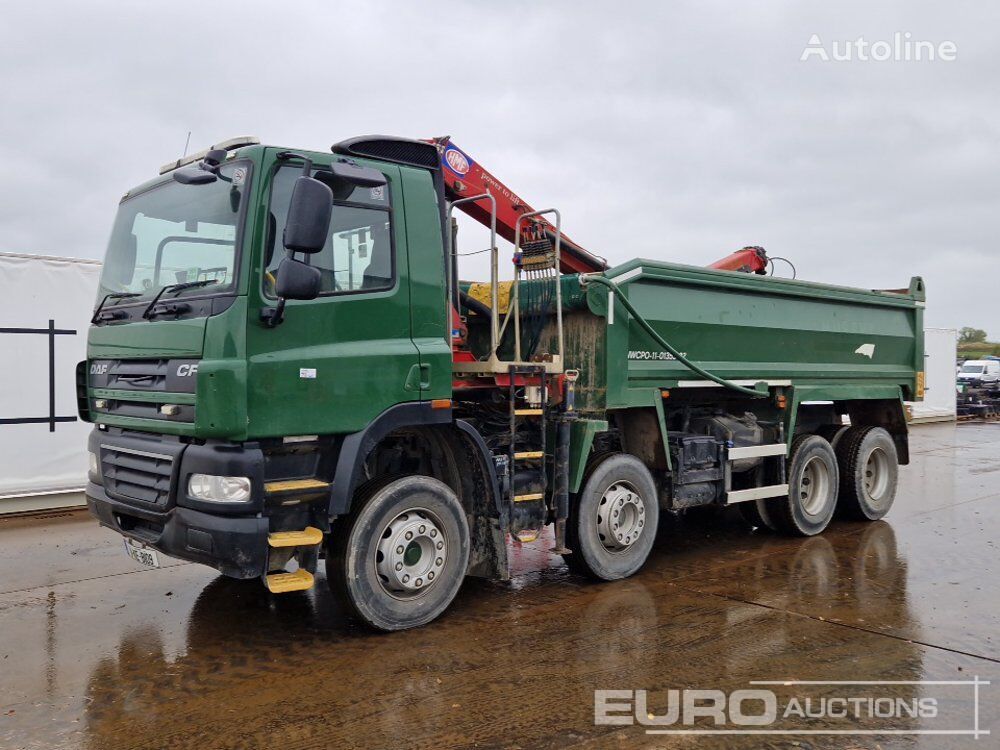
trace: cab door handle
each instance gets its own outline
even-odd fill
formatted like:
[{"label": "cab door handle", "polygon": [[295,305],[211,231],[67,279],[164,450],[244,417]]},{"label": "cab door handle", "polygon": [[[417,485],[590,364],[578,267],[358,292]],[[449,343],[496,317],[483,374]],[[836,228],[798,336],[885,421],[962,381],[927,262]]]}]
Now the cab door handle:
[{"label": "cab door handle", "polygon": [[419,391],[431,389],[431,364],[421,363],[412,365],[409,371],[403,388],[408,391]]}]

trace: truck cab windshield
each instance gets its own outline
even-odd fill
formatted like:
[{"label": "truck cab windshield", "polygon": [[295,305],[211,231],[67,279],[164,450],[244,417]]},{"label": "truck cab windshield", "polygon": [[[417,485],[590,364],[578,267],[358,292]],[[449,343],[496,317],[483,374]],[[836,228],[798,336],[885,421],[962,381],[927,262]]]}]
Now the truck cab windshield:
[{"label": "truck cab windshield", "polygon": [[99,299],[109,294],[132,293],[139,296],[123,298],[123,305],[150,299],[166,286],[211,281],[215,283],[190,286],[191,294],[218,294],[232,289],[235,282],[237,229],[248,185],[249,164],[237,160],[220,168],[218,181],[205,185],[186,185],[168,179],[121,202],[111,235],[100,282]]}]

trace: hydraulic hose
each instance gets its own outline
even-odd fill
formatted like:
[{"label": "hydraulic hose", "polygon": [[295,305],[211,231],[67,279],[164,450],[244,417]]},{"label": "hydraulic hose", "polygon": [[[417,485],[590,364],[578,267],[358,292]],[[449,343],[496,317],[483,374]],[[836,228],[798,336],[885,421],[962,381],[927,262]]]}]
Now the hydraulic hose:
[{"label": "hydraulic hose", "polygon": [[755,398],[766,398],[769,394],[764,384],[758,384],[762,390],[743,387],[705,370],[689,360],[674,347],[659,335],[623,294],[617,284],[609,279],[595,274],[580,274],[581,284],[598,283],[608,288],[653,340],[674,357],[680,363],[697,374],[724,387]]}]

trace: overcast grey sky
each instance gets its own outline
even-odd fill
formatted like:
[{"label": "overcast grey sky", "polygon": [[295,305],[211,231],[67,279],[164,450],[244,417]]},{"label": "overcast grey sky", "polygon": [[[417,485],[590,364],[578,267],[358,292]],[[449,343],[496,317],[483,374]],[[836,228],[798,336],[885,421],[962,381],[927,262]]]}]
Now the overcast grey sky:
[{"label": "overcast grey sky", "polygon": [[[536,206],[557,205],[572,238],[615,263],[637,256],[707,265],[748,243],[795,261],[801,278],[873,288],[902,287],[917,273],[928,282],[927,325],[981,327],[1000,340],[998,221],[1000,201],[1000,46],[996,43],[1000,4],[985,2],[804,3],[650,2],[205,2],[118,3],[50,1],[5,3],[0,40],[0,160],[0,250],[100,258],[120,194],[181,153],[189,129],[192,149],[248,132],[276,145],[324,150],[347,136],[376,132],[418,137],[446,134]],[[799,61],[810,36],[817,33],[828,50],[844,39],[890,40],[896,31],[917,40],[956,43],[956,61]],[[464,229],[464,248],[483,238]]]}]

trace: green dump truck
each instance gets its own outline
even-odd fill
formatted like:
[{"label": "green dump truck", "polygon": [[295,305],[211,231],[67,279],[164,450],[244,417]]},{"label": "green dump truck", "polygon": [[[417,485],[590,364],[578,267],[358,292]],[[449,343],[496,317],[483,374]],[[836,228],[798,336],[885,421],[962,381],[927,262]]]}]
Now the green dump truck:
[{"label": "green dump truck", "polygon": [[[91,422],[88,505],[99,522],[123,535],[127,552],[141,564],[158,565],[158,553],[210,565],[232,578],[258,578],[274,593],[309,589],[322,559],[328,583],[361,620],[384,631],[423,625],[445,611],[466,576],[508,578],[508,542],[552,544],[574,570],[604,581],[639,571],[651,549],[660,515],[700,506],[737,506],[753,525],[802,536],[822,532],[836,511],[864,521],[885,516],[895,497],[898,465],[909,462],[904,401],[922,398],[924,287],[917,277],[904,290],[872,291],[642,260],[591,273],[563,273],[561,230],[533,213],[518,218],[514,282],[500,282],[495,240],[489,281],[461,281],[440,152],[433,143],[370,136],[338,143],[330,153],[291,151],[240,138],[164,168],[159,176],[125,194],[114,222],[88,340],[88,359],[77,367],[80,418]],[[468,196],[489,209],[491,196]]]}]

